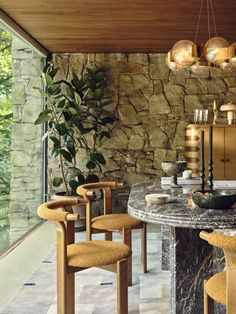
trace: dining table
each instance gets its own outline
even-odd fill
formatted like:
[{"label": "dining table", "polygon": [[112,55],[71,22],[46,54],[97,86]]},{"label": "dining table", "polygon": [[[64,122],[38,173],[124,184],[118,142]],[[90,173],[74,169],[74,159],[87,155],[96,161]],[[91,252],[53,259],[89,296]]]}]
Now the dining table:
[{"label": "dining table", "polygon": [[[221,271],[224,266],[224,259],[222,251],[213,247],[199,237],[200,230],[204,230],[222,232],[226,232],[236,228],[236,209],[223,209],[217,210],[200,208],[194,205],[191,198],[191,191],[201,189],[196,185],[186,185],[178,188],[162,187],[160,180],[152,180],[133,184],[131,190],[128,202],[128,212],[131,216],[146,222],[154,224],[162,224],[168,232],[169,253],[168,253],[170,277],[170,314],[203,314],[203,280],[209,277],[216,272]],[[171,195],[170,201],[164,204],[149,204],[146,202],[145,195],[154,193],[165,193]],[[215,314],[220,314],[224,313],[224,307],[216,304],[215,309]]]}]

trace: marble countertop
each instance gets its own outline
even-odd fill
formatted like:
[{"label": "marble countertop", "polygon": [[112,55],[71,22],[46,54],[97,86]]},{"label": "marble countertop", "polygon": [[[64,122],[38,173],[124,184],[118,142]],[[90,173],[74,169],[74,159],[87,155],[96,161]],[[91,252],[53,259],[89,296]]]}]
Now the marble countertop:
[{"label": "marble countertop", "polygon": [[[236,228],[236,210],[232,209],[224,210],[211,210],[197,208],[192,205],[190,194],[193,189],[197,190],[198,186],[186,186],[182,188],[168,189],[162,189],[160,181],[148,181],[135,184],[132,187],[128,203],[128,211],[130,215],[140,220],[152,223],[158,223],[165,224],[176,227],[200,229],[213,229]],[[148,205],[145,199],[145,195],[153,193],[166,193],[172,196],[171,201],[165,204],[159,205],[156,204],[152,205]]]}]

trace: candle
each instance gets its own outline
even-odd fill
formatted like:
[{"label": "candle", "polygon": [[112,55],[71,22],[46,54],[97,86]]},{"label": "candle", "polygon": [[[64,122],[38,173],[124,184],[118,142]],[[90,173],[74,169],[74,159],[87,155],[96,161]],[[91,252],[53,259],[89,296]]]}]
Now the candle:
[{"label": "candle", "polygon": [[204,157],[204,130],[201,130],[200,145],[200,169],[201,185],[201,190],[204,190],[205,183],[204,180],[205,174]]},{"label": "candle", "polygon": [[208,168],[209,172],[208,177],[208,182],[210,190],[212,190],[213,186],[213,163],[212,154],[213,138],[213,126],[211,126],[213,125],[209,126],[209,161]]},{"label": "candle", "polygon": [[211,126],[209,126],[209,166],[212,162],[212,141],[213,137],[212,139],[213,131],[213,127]]}]

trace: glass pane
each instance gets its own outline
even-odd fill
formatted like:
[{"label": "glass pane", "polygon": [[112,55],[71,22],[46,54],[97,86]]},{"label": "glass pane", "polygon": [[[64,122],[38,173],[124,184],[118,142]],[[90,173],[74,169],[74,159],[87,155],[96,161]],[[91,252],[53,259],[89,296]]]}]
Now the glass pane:
[{"label": "glass pane", "polygon": [[35,126],[34,122],[38,114],[41,110],[41,96],[36,88],[41,86],[41,75],[43,64],[43,58],[35,53],[22,41],[3,30],[0,30],[0,137],[0,254],[7,249],[27,232],[40,222],[36,213],[37,207],[43,200],[43,159],[42,126]]}]

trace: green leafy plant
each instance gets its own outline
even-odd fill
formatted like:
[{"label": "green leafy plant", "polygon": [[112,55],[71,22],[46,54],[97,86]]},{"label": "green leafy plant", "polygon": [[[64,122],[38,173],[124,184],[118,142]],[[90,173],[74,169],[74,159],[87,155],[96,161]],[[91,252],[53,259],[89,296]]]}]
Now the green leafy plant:
[{"label": "green leafy plant", "polygon": [[[102,170],[102,165],[106,165],[106,161],[100,150],[103,140],[110,137],[109,127],[115,120],[113,115],[105,110],[105,107],[112,102],[111,98],[107,97],[105,92],[106,84],[105,70],[101,68],[97,69],[85,68],[80,76],[73,72],[71,81],[62,80],[56,81],[55,78],[58,70],[49,62],[45,67],[42,75],[46,89],[39,89],[45,101],[45,108],[39,115],[34,124],[48,123],[48,129],[43,138],[49,138],[51,145],[50,157],[57,160],[61,175],[53,178],[52,183],[54,187],[59,187],[63,184],[67,195],[73,195],[80,184],[99,181],[98,175],[94,173]],[[84,162],[88,171],[84,174],[76,165],[80,149],[85,149],[87,158]]]}]

